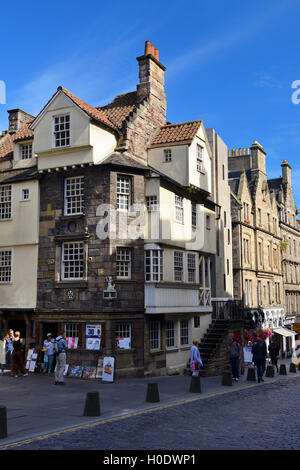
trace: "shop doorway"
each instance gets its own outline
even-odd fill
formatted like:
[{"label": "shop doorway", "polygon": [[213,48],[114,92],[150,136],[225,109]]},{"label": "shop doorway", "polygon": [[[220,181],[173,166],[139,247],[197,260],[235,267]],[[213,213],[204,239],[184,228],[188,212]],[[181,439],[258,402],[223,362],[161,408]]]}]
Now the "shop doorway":
[{"label": "shop doorway", "polygon": [[54,339],[58,336],[58,324],[56,323],[42,322],[41,327],[42,325],[41,332],[41,336],[40,340],[41,346],[47,337],[47,334],[51,333]]},{"label": "shop doorway", "polygon": [[11,329],[15,332],[15,331],[19,331],[20,333],[20,335],[24,342],[26,341],[26,324],[24,320],[8,320],[8,330]]}]

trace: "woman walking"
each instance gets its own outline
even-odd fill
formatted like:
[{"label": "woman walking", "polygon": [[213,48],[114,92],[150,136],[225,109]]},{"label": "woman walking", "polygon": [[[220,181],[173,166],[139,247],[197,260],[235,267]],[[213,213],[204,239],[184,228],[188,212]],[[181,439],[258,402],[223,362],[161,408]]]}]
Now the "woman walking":
[{"label": "woman walking", "polygon": [[6,359],[6,364],[8,369],[12,372],[12,358],[13,348],[14,332],[11,328],[7,333],[5,337],[5,341]]},{"label": "woman walking", "polygon": [[6,353],[5,346],[6,342],[5,337],[1,337],[0,342],[0,360],[1,376],[5,375],[4,374],[4,366],[6,362]]},{"label": "woman walking", "polygon": [[272,338],[271,342],[268,347],[269,354],[271,361],[272,365],[276,367],[277,373],[278,371],[278,365],[279,351],[279,347],[277,343],[276,342],[275,338]]},{"label": "woman walking", "polygon": [[192,372],[192,376],[198,376],[199,372],[199,368],[203,366],[198,346],[198,340],[194,338],[193,343],[193,344],[190,351],[190,368]]},{"label": "woman walking", "polygon": [[22,346],[23,348],[23,340],[20,336],[20,332],[16,330],[13,345],[12,361],[13,367],[13,373],[14,377],[18,377],[18,370],[20,370],[23,376],[27,376],[28,374],[25,369],[24,364]]}]

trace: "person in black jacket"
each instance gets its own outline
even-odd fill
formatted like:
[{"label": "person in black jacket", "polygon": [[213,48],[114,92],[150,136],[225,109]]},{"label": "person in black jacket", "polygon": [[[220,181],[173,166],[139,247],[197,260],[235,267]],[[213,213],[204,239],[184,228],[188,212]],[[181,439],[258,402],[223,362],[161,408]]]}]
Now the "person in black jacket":
[{"label": "person in black jacket", "polygon": [[267,352],[267,350],[265,342],[262,338],[258,338],[258,342],[254,344],[252,348],[253,360],[257,368],[257,372],[258,382],[264,381],[263,379],[263,375],[265,371],[265,364]]},{"label": "person in black jacket", "polygon": [[279,354],[279,347],[277,343],[276,342],[275,338],[272,338],[271,342],[268,347],[268,351],[270,356],[272,365],[276,367],[278,373],[278,363],[277,365]]}]

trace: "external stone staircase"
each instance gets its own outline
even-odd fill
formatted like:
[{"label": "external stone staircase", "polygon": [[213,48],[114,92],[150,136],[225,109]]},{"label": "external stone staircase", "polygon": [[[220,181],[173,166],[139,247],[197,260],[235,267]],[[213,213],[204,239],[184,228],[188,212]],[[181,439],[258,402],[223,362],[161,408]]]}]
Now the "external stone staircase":
[{"label": "external stone staircase", "polygon": [[[221,375],[225,365],[228,365],[228,355],[227,351],[228,343],[228,336],[231,329],[229,320],[217,319],[212,321],[205,335],[199,345],[200,354],[203,364],[203,368],[200,369],[200,376],[214,376]],[[191,374],[189,362],[184,372],[187,374]]]}]

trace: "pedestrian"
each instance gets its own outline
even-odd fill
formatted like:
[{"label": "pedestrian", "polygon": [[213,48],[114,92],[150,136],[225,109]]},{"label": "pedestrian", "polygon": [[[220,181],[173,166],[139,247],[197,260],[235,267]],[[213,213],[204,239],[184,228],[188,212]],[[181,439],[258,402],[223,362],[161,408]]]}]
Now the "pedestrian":
[{"label": "pedestrian", "polygon": [[6,352],[5,348],[6,342],[5,337],[2,337],[1,335],[0,344],[0,360],[1,376],[5,375],[4,374],[4,366],[6,362]]},{"label": "pedestrian", "polygon": [[257,342],[252,346],[253,361],[257,368],[257,372],[258,382],[264,381],[263,376],[263,375],[265,371],[265,364],[267,352],[266,344],[264,340],[262,338],[258,338]]},{"label": "pedestrian", "polygon": [[241,355],[242,349],[239,343],[233,338],[232,338],[230,343],[228,347],[229,356],[232,372],[232,378],[235,382],[239,380],[240,370],[240,365]]},{"label": "pedestrian", "polygon": [[44,372],[49,374],[50,372],[51,374],[52,369],[54,354],[53,350],[54,340],[51,333],[48,333],[43,345],[44,353]]},{"label": "pedestrian", "polygon": [[276,342],[275,338],[272,338],[271,342],[268,347],[268,350],[272,365],[276,367],[278,373],[278,364],[277,364],[279,356],[279,347],[277,343]]},{"label": "pedestrian", "polygon": [[56,339],[56,340],[58,347],[58,352],[56,358],[55,384],[56,385],[63,385],[65,384],[64,379],[64,374],[66,362],[66,351],[67,347],[66,338],[66,334],[63,330],[60,335]]},{"label": "pedestrian", "polygon": [[190,368],[192,372],[192,376],[198,376],[199,374],[199,368],[203,366],[203,365],[200,354],[198,344],[198,340],[194,338],[190,351]]},{"label": "pedestrian", "polygon": [[18,371],[19,369],[23,376],[27,376],[28,374],[25,369],[24,365],[23,354],[23,340],[20,336],[20,332],[16,331],[15,333],[13,342],[12,363],[13,368],[12,370],[14,377],[18,377]]},{"label": "pedestrian", "polygon": [[5,337],[6,363],[7,368],[10,370],[12,376],[12,357],[13,349],[14,332],[11,328],[7,333]]}]

